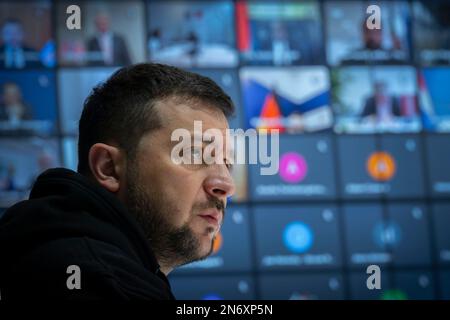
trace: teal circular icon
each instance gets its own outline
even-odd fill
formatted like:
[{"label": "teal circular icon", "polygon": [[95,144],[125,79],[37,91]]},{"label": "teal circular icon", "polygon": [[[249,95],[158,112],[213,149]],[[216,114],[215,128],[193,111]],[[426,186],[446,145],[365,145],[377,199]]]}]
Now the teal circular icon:
[{"label": "teal circular icon", "polygon": [[314,239],[313,233],[310,227],[306,223],[296,221],[288,224],[285,228],[283,234],[283,241],[285,246],[291,251],[295,253],[303,253],[309,250],[313,244],[313,237]]}]

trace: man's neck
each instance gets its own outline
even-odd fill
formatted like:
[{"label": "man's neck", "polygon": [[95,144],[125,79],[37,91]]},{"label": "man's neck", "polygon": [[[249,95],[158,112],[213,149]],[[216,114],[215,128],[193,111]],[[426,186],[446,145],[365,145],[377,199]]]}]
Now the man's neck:
[{"label": "man's neck", "polygon": [[159,270],[167,276],[174,269],[176,265],[173,262],[169,261],[163,257],[157,254],[153,247],[152,249],[159,266]]},{"label": "man's neck", "polygon": [[168,276],[168,275],[173,269],[173,267],[164,266],[162,263],[160,266],[160,271],[167,276]]}]

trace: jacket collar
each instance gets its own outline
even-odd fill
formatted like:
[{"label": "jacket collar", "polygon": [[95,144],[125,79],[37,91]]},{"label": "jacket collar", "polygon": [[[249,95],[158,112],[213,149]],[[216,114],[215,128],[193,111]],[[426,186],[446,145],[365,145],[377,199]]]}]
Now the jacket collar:
[{"label": "jacket collar", "polygon": [[166,276],[160,271],[160,267],[152,250],[149,243],[137,222],[131,215],[123,204],[116,196],[82,174],[64,168],[48,169],[38,177],[30,193],[30,199],[40,198],[42,197],[61,194],[68,195],[72,198],[90,213],[94,215],[101,220],[106,221],[116,226],[128,239],[132,244],[135,251],[146,268],[157,275],[162,278],[168,283]]}]

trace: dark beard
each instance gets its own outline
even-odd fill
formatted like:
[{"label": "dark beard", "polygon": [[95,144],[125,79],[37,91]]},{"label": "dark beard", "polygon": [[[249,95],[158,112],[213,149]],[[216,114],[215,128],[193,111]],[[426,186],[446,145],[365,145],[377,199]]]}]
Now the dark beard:
[{"label": "dark beard", "polygon": [[[204,259],[211,254],[213,247],[213,240],[211,243],[211,247],[209,251],[206,255],[199,255],[200,245],[199,241],[194,234],[187,223],[180,227],[175,227],[171,225],[165,217],[172,216],[177,209],[170,201],[165,201],[162,194],[158,194],[145,190],[135,169],[127,169],[127,206],[129,211],[136,219],[150,243],[150,245],[160,264],[168,265],[173,267],[183,265],[195,261]],[[128,167],[136,168],[135,163]],[[214,230],[206,230],[210,232]]]}]

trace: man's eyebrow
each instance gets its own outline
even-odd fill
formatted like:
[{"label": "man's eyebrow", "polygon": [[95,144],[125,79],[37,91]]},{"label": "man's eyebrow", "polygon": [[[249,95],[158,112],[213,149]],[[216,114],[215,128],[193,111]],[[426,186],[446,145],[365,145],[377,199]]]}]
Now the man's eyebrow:
[{"label": "man's eyebrow", "polygon": [[[208,141],[212,140],[210,138],[218,136],[216,134],[212,134],[205,132],[203,134],[199,135],[200,134],[195,134],[195,135],[191,133],[191,135],[195,138],[204,139]],[[224,140],[224,138],[222,132],[221,133],[222,140]],[[216,129],[219,130],[221,129]]]},{"label": "man's eyebrow", "polygon": [[[201,141],[203,146],[210,143],[215,140],[213,140],[209,138],[214,137],[217,135],[205,133],[201,134],[195,133],[192,131],[188,130],[188,131],[190,135],[191,141],[195,141],[197,138],[198,140],[197,141]],[[234,148],[232,144],[228,144],[228,147],[225,149],[229,152],[225,153],[232,158],[233,158],[236,148]],[[230,138],[226,138],[222,136],[222,142],[224,146],[228,143],[225,142]],[[173,143],[177,143],[179,141],[170,141]]]},{"label": "man's eyebrow", "polygon": [[[191,140],[193,140],[197,139],[204,142],[204,143],[214,141],[210,138],[216,137],[216,135],[214,134],[205,133],[201,134],[196,134],[190,131],[189,131],[191,135]],[[223,143],[225,143],[225,138],[222,136],[221,135]]]},{"label": "man's eyebrow", "polygon": [[[193,147],[195,145],[191,142],[194,142],[197,138],[198,140],[196,141],[201,141],[202,147],[207,144],[211,142],[209,141],[204,141],[202,135],[194,135],[194,133],[190,131],[189,130],[190,135],[190,139],[191,143]],[[180,140],[175,140],[171,139],[170,142],[171,145],[179,143]],[[184,138],[183,139],[184,141]]]}]

